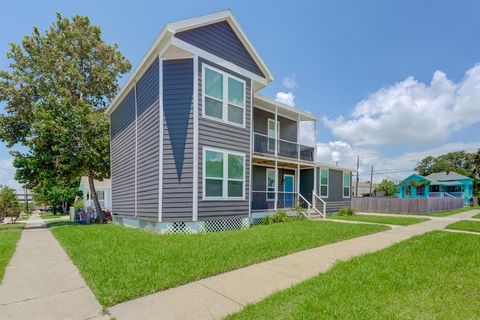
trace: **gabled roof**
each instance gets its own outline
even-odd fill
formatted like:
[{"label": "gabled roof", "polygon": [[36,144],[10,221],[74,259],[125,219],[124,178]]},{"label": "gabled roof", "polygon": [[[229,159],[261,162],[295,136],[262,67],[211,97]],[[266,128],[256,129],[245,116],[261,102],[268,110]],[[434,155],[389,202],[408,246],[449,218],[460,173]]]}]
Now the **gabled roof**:
[{"label": "gabled roof", "polygon": [[470,178],[457,173],[453,171],[443,171],[445,172],[432,173],[426,177],[432,180],[442,181],[455,180],[465,180],[463,179],[474,180]]},{"label": "gabled roof", "polygon": [[134,83],[138,81],[156,57],[167,47],[174,41],[173,36],[177,33],[215,23],[225,21],[229,24],[252,58],[257,64],[260,69],[265,76],[263,86],[274,80],[273,76],[269,69],[252,44],[242,29],[230,10],[227,10],[219,12],[166,24],[161,31],[139,64],[130,76],[115,98],[112,101],[106,111],[107,114],[111,114],[118,104],[129,91],[132,87]]},{"label": "gabled roof", "polygon": [[414,173],[414,174],[409,175],[408,177],[399,182],[399,184],[402,184],[407,181],[410,180],[414,177],[418,177],[420,178],[431,182],[432,180],[424,176]]}]

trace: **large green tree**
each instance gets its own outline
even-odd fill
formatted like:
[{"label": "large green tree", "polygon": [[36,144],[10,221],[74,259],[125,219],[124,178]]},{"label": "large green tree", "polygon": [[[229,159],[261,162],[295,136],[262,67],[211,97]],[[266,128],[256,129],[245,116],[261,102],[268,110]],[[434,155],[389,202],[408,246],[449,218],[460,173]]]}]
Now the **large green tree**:
[{"label": "large green tree", "polygon": [[108,120],[104,112],[109,102],[118,90],[118,77],[130,70],[130,62],[120,53],[116,44],[110,45],[102,40],[100,26],[91,25],[88,18],[83,16],[75,16],[69,19],[57,14],[57,20],[42,34],[36,26],[31,35],[25,36],[21,44],[11,43],[7,56],[11,61],[9,71],[0,71],[0,101],[6,101],[5,112],[0,119],[0,137],[10,147],[20,144],[26,148],[26,152],[14,152],[14,164],[17,169],[17,178],[32,188],[38,187],[53,179],[59,180],[58,184],[70,182],[83,175],[87,175],[93,202],[102,220],[103,214],[95,191],[93,179],[101,180],[109,176],[109,127]]},{"label": "large green tree", "polygon": [[384,195],[387,196],[395,196],[398,192],[398,188],[396,184],[390,180],[384,179],[379,184],[375,189],[375,191],[380,192],[384,192]]},{"label": "large green tree", "polygon": [[68,207],[74,204],[75,196],[82,194],[79,188],[79,178],[70,182],[66,182],[59,180],[44,180],[38,185],[33,188],[33,197],[36,203],[48,204],[52,206],[53,212],[55,215],[57,211],[59,211],[64,213],[68,211]]}]

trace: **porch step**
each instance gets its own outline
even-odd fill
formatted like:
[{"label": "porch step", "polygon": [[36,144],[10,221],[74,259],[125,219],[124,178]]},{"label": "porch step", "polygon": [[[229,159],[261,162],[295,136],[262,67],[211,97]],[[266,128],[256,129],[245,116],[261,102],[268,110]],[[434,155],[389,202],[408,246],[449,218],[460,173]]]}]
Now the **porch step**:
[{"label": "porch step", "polygon": [[328,213],[333,212],[337,212],[342,208],[350,208],[351,206],[351,200],[342,200],[340,201],[331,201],[327,202],[326,209]]}]

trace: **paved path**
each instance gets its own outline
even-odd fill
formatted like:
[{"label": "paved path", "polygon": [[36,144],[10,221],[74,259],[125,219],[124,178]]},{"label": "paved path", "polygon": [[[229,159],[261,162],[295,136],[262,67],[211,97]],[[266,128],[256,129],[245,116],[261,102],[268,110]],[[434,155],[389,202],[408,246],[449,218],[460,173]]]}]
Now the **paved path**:
[{"label": "paved path", "polygon": [[246,304],[258,302],[276,291],[284,289],[310,278],[329,269],[338,260],[346,260],[358,255],[383,249],[393,244],[430,231],[442,229],[452,222],[469,218],[474,215],[480,213],[480,210],[473,210],[445,218],[434,219],[417,224],[393,229],[340,242],[304,251],[215,276],[140,298],[122,303],[110,308],[111,313],[117,320],[136,319],[217,319],[242,309]]},{"label": "paved path", "polygon": [[102,314],[102,308],[69,258],[38,215],[34,214],[27,222],[27,226],[18,242],[16,250],[6,270],[3,281],[0,285],[0,320],[28,319],[43,320],[69,319],[73,320],[98,319],[110,319]]}]

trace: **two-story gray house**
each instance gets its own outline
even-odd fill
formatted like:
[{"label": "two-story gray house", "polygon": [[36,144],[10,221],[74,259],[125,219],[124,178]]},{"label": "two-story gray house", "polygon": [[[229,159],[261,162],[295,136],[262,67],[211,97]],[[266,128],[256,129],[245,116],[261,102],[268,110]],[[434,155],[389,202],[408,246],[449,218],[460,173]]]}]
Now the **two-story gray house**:
[{"label": "two-story gray house", "polygon": [[[351,170],[316,162],[315,147],[299,144],[300,124],[305,121],[316,122],[317,118],[310,113],[278,102],[257,93],[274,79],[271,73],[229,10],[205,16],[167,24],[163,29],[145,56],[107,110],[111,125],[111,158],[112,212],[117,223],[153,229],[162,232],[188,232],[222,230],[246,227],[272,212],[280,210],[293,211],[298,203],[311,215],[324,216],[327,211],[334,211],[351,203]],[[313,128],[310,135],[317,136]]]}]

